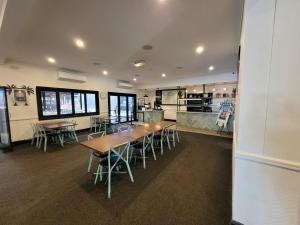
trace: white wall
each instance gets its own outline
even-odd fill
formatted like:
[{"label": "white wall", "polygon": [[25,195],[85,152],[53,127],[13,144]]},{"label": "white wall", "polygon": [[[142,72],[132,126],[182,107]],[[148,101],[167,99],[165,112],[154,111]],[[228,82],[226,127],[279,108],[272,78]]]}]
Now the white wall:
[{"label": "white wall", "polygon": [[238,123],[236,127],[235,144],[233,214],[233,219],[248,225],[300,225],[300,148],[299,144],[300,132],[300,108],[299,99],[300,91],[298,87],[300,83],[300,28],[299,24],[300,18],[300,0],[246,0],[243,26],[241,64],[240,72],[239,105],[237,112]]},{"label": "white wall", "polygon": [[[87,90],[93,90],[106,93],[109,91],[127,93],[136,93],[136,89],[130,90],[117,88],[117,80],[104,77],[100,75],[86,74],[87,78],[87,83],[80,83],[57,80],[57,71],[54,67],[44,68],[18,63],[13,64],[0,65],[0,85],[4,86],[14,84],[18,86],[26,85],[35,89],[36,86],[42,86],[62,88],[67,88]],[[36,94],[29,96],[29,106],[12,106],[12,96],[8,95],[9,110],[12,141],[16,141],[30,139],[32,135],[30,123],[38,121]],[[79,123],[77,129],[83,129],[89,127],[89,117],[76,117],[75,120]],[[103,99],[99,97],[100,101],[100,112],[108,112],[108,106],[107,97]]]}]

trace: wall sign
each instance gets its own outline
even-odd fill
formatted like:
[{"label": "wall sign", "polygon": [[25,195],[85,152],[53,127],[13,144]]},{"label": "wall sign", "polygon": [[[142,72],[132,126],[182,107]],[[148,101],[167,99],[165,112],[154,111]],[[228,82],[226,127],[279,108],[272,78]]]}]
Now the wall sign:
[{"label": "wall sign", "polygon": [[35,94],[34,93],[34,89],[28,86],[22,85],[24,86],[18,87],[16,85],[12,84],[13,85],[8,85],[7,84],[6,89],[9,95],[12,95],[13,104],[14,106],[18,106],[18,103],[24,103],[27,107],[28,105],[27,99],[27,95]]}]

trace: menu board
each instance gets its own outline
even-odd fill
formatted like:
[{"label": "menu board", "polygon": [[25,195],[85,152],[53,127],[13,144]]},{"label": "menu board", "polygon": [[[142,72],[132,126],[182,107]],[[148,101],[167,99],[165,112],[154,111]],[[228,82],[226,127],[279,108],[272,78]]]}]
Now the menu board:
[{"label": "menu board", "polygon": [[167,104],[171,105],[175,105],[177,104],[177,100],[178,90],[163,90],[162,93],[162,102],[163,106],[164,104],[169,105]]}]

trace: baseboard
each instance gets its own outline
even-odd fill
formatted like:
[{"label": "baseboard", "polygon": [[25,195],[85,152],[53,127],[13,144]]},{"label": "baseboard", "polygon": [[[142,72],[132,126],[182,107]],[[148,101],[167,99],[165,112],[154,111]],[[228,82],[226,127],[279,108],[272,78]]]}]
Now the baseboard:
[{"label": "baseboard", "polygon": [[298,172],[300,172],[300,163],[287,160],[285,160],[269,157],[261,155],[253,154],[239,151],[235,153],[235,158],[245,160],[251,161],[256,163],[265,164],[271,166],[277,167],[283,169],[292,170]]},{"label": "baseboard", "polygon": [[234,220],[232,220],[231,225],[245,225],[241,223]]},{"label": "baseboard", "polygon": [[164,119],[164,121],[176,122],[176,120],[172,119]]}]

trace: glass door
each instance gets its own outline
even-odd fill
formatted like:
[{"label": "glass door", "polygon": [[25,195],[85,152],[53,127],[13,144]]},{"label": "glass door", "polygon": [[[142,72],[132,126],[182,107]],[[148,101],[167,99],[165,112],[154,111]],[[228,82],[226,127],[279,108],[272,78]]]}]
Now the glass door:
[{"label": "glass door", "polygon": [[127,122],[128,120],[128,116],[127,101],[127,96],[120,96],[120,113],[121,119],[120,117],[120,122]]},{"label": "glass door", "polygon": [[[119,97],[116,95],[110,95],[109,98],[109,115],[111,116],[115,116],[119,115]],[[117,119],[114,119],[110,121],[113,123],[117,123]]]},{"label": "glass door", "polygon": [[128,96],[128,117],[129,121],[133,121],[135,118],[135,98],[132,96]]},{"label": "glass door", "polygon": [[10,135],[9,121],[7,104],[6,91],[7,90],[3,87],[0,87],[0,149],[9,149],[11,140]]},{"label": "glass door", "polygon": [[135,120],[136,104],[136,96],[135,94],[115,93],[109,92],[108,94],[109,98],[108,99],[108,103],[110,115],[120,115],[121,117],[121,121],[119,122],[129,122],[133,120]]}]

